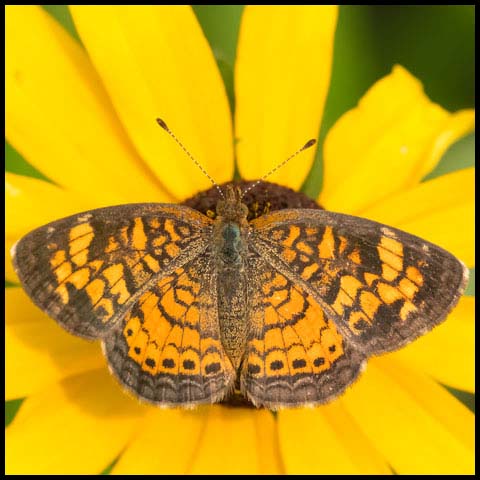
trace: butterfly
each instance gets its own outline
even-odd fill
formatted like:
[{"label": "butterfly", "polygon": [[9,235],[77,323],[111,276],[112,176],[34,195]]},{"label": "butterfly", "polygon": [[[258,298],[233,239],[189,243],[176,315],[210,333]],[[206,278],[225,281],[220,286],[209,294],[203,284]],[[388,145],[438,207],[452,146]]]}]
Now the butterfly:
[{"label": "butterfly", "polygon": [[168,204],[133,204],[96,209],[53,222],[26,235],[12,249],[13,264],[23,287],[34,303],[72,334],[100,342],[112,373],[124,387],[142,400],[164,406],[188,406],[223,401],[236,387],[254,406],[272,409],[324,403],[335,399],[360,375],[368,357],[396,350],[432,329],[444,320],[464,291],[469,274],[463,263],[443,249],[408,233],[365,219],[327,211],[301,208],[279,210],[248,221],[241,188],[229,185],[224,198],[217,203],[215,220],[187,206]]}]

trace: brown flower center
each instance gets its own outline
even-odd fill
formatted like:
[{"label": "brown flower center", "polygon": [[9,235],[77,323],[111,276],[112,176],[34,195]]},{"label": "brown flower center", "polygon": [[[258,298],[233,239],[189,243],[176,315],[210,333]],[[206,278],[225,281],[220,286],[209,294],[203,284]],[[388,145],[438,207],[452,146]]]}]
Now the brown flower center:
[{"label": "brown flower center", "polygon": [[[249,208],[249,213],[247,218],[249,221],[264,214],[278,210],[289,208],[323,209],[316,202],[304,194],[276,184],[262,181],[245,195],[243,202]],[[197,210],[211,218],[215,218],[217,202],[222,199],[216,186],[204,191],[199,193],[183,202],[183,204]],[[219,186],[225,193],[227,185],[232,185],[239,186],[243,192],[255,181],[230,181]]]}]

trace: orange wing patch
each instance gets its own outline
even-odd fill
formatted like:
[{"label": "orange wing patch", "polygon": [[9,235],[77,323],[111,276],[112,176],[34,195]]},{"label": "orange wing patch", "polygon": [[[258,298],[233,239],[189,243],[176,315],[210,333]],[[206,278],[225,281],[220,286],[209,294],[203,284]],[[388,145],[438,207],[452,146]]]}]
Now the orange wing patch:
[{"label": "orange wing patch", "polygon": [[[464,287],[467,275],[461,263],[448,253],[437,247],[409,234],[362,219],[330,212],[305,210],[278,212],[252,222],[257,229],[254,239],[255,250],[297,284],[312,294],[329,313],[337,326],[359,350],[369,355],[395,350],[424,333],[443,320],[447,314],[440,315],[440,311],[449,312]],[[275,316],[271,307],[268,312],[267,322],[275,322]]]},{"label": "orange wing patch", "polygon": [[[117,347],[126,344],[125,356],[137,366],[140,372],[162,387],[163,396],[169,388],[178,390],[177,395],[195,396],[195,384],[199,394],[212,395],[211,389],[220,388],[225,395],[235,376],[232,366],[222,347],[216,321],[217,311],[211,301],[205,296],[209,294],[202,285],[202,278],[191,265],[176,270],[170,275],[161,279],[138,299],[137,303],[126,316],[121,332],[117,340]],[[189,398],[187,402],[179,398],[172,403],[195,403],[196,398]],[[187,382],[183,390],[179,389],[183,378]],[[107,350],[116,348],[108,346]]]},{"label": "orange wing patch", "polygon": [[189,261],[203,251],[208,241],[202,234],[206,227],[208,232],[212,221],[192,210],[181,207],[146,204],[138,204],[104,208],[68,217],[35,230],[20,240],[14,252],[14,261],[24,288],[42,309],[70,332],[89,338],[104,338],[105,332],[123,316],[129,305],[156,275],[176,262],[180,265]]},{"label": "orange wing patch", "polygon": [[[313,297],[283,274],[269,266],[265,266],[263,270],[258,269],[259,288],[252,301],[252,332],[248,340],[242,368],[240,385],[244,394],[257,406],[263,405],[275,409],[281,406],[323,402],[346,387],[360,371],[363,360],[363,354],[351,350],[341,332]],[[356,282],[347,280],[347,288],[354,290],[358,288]],[[343,373],[337,376],[340,369]]]},{"label": "orange wing patch", "polygon": [[253,377],[270,376],[291,376],[297,373],[318,373],[329,369],[333,362],[343,354],[343,342],[342,337],[333,323],[326,318],[323,311],[311,296],[294,285],[278,272],[265,274],[261,282],[262,298],[262,305],[257,309],[253,319],[254,329],[263,333],[251,339],[247,348],[246,367]]}]

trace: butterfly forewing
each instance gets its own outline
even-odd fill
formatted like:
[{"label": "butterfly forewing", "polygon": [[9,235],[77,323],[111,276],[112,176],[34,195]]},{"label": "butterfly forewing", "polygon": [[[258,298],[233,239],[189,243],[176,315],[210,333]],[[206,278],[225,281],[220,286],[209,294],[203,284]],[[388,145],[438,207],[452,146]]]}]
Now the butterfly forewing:
[{"label": "butterfly forewing", "polygon": [[186,207],[156,204],[133,204],[94,210],[59,220],[37,229],[24,237],[13,247],[13,260],[16,271],[25,290],[36,304],[68,330],[77,335],[89,338],[98,338],[110,330],[128,311],[139,296],[157,278],[168,274],[199,254],[207,247],[208,232],[211,227],[210,219]]},{"label": "butterfly forewing", "polygon": [[369,355],[395,350],[415,339],[443,321],[463,293],[469,272],[460,261],[443,249],[412,235],[365,219],[319,210],[282,210],[252,221],[253,232],[250,244],[260,255],[292,281],[301,286],[317,301],[324,311],[335,323],[340,333],[360,351]]}]

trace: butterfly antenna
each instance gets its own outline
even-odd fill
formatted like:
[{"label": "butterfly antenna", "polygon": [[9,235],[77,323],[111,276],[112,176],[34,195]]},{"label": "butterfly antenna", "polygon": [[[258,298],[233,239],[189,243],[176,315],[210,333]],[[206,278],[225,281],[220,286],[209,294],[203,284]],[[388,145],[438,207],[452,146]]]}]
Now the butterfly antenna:
[{"label": "butterfly antenna", "polygon": [[317,140],[311,138],[306,144],[278,165],[275,167],[262,177],[247,188],[242,194],[242,198],[250,191],[267,178],[281,168],[292,159],[300,153],[305,150],[315,145]]},{"label": "butterfly antenna", "polygon": [[186,148],[169,128],[165,122],[161,119],[157,117],[156,121],[160,127],[166,131],[180,147],[184,152],[200,170],[210,181],[214,187],[216,187],[222,198],[225,199],[225,197],[220,187],[213,179],[204,168],[193,156]]}]

